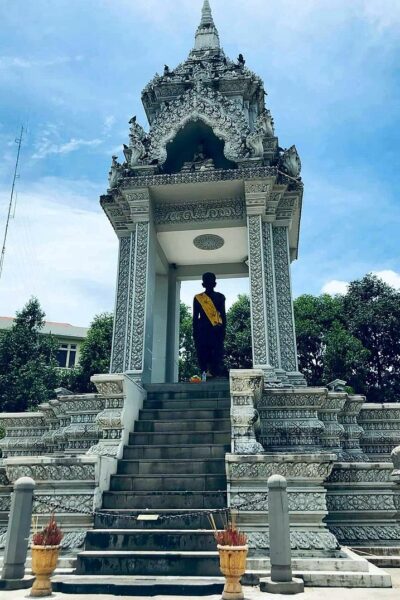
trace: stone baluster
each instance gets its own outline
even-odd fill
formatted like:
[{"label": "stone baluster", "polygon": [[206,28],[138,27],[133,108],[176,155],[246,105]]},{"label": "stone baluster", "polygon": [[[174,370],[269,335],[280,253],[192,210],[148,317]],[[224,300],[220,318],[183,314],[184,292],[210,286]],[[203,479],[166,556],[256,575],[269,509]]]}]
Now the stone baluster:
[{"label": "stone baluster", "polygon": [[99,440],[91,446],[88,453],[116,458],[122,458],[123,446],[127,444],[129,439],[129,433],[133,431],[135,422],[138,418],[146,393],[144,389],[138,382],[135,377],[131,378],[128,374],[106,374],[102,375],[94,375],[91,379],[96,386],[103,401],[103,410],[96,415],[96,425],[100,432]]},{"label": "stone baluster", "polygon": [[344,435],[344,429],[343,425],[339,423],[338,418],[339,413],[343,410],[347,397],[346,392],[328,392],[323,399],[321,407],[318,413],[319,420],[323,423],[324,429],[321,433],[321,444],[324,449],[337,454],[338,460],[340,460],[342,456],[342,452],[341,441]]},{"label": "stone baluster", "polygon": [[357,461],[364,462],[368,459],[363,452],[360,446],[360,439],[363,433],[363,428],[357,423],[357,418],[365,401],[365,397],[360,395],[348,395],[345,403],[342,409],[339,413],[338,419],[339,423],[343,425],[344,429],[344,434],[342,440],[342,454],[341,459],[347,461]]},{"label": "stone baluster", "polygon": [[261,397],[263,381],[263,374],[262,370],[243,370],[230,370],[231,410],[232,434],[232,452],[238,454],[255,454],[263,452],[263,447],[256,439],[255,426],[258,420],[258,413],[256,409],[257,401]]},{"label": "stone baluster", "polygon": [[79,454],[87,450],[98,441],[101,436],[101,431],[96,422],[96,418],[98,414],[104,407],[104,398],[99,394],[86,394],[82,395],[73,395],[59,398],[64,404],[66,413],[70,416],[70,423],[63,429],[62,438],[65,450],[70,454]]}]

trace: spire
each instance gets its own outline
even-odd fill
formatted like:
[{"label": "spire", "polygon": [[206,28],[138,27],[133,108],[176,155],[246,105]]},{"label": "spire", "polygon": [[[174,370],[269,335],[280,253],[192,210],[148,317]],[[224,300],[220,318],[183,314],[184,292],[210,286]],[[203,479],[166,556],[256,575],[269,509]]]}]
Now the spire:
[{"label": "spire", "polygon": [[218,31],[215,26],[210,5],[209,0],[204,0],[202,11],[202,15],[200,24],[196,32],[194,50],[220,49],[220,47]]},{"label": "spire", "polygon": [[204,0],[202,11],[202,16],[201,20],[200,27],[208,26],[212,26],[215,27],[213,20],[211,8],[209,2],[209,0]]}]

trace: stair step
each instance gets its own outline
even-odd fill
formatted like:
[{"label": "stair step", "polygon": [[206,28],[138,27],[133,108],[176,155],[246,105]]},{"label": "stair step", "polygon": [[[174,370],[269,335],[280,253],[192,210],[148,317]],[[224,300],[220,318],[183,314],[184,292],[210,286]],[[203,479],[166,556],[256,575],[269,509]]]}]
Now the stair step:
[{"label": "stair step", "polygon": [[207,508],[211,509],[216,508],[224,508],[226,505],[226,490],[219,491],[208,491],[204,492],[196,491],[166,491],[162,492],[140,491],[131,492],[127,491],[109,491],[103,493],[103,508],[133,509],[137,508],[145,510],[147,509],[151,510],[164,508],[168,509],[172,508],[189,509]]},{"label": "stair step", "polygon": [[230,419],[197,419],[185,420],[182,418],[178,418],[170,421],[148,420],[140,420],[135,423],[135,432],[165,433],[204,432],[208,433],[213,432],[226,431],[230,429]]},{"label": "stair step", "polygon": [[225,410],[230,409],[231,402],[229,398],[224,398],[220,399],[216,398],[208,398],[176,399],[148,398],[143,401],[143,410],[176,410],[207,409],[223,409]]},{"label": "stair step", "polygon": [[163,459],[159,460],[137,459],[123,459],[118,462],[118,474],[133,475],[165,475],[198,474],[202,473],[211,474],[225,474],[225,459],[195,459],[167,460]]},{"label": "stair step", "polygon": [[123,475],[118,474],[111,476],[111,491],[150,491],[154,492],[171,491],[178,491],[182,490],[189,491],[209,491],[226,489],[226,478],[224,474],[220,475],[214,475],[200,474],[193,477],[193,475],[151,475],[147,476]]},{"label": "stair step", "polygon": [[151,530],[145,529],[128,529],[110,530],[104,529],[102,530],[91,530],[87,532],[85,543],[85,551],[159,551],[163,550],[167,551],[172,548],[175,551],[189,551],[194,552],[208,551],[212,552],[216,550],[216,542],[212,530],[205,530],[155,529]]},{"label": "stair step", "polygon": [[178,419],[186,420],[189,419],[230,419],[230,412],[229,408],[189,408],[180,410],[160,409],[141,409],[140,411],[139,420],[157,420],[168,421]]},{"label": "stair step", "polygon": [[224,458],[226,453],[231,449],[230,443],[222,444],[215,444],[211,446],[208,444],[192,444],[183,444],[178,446],[174,444],[155,444],[150,446],[147,444],[139,444],[132,446],[126,446],[124,449],[124,459],[188,459],[211,458]]},{"label": "stair step", "polygon": [[223,381],[210,381],[205,383],[199,384],[182,383],[178,384],[146,384],[145,387],[148,397],[161,397],[184,398],[213,397],[229,397],[230,393],[229,383],[227,379]]},{"label": "stair step", "polygon": [[97,573],[103,575],[142,575],[173,576],[216,576],[220,575],[218,554],[217,550],[208,552],[178,552],[162,551],[85,551],[77,554],[77,575],[81,575]]},{"label": "stair step", "polygon": [[147,579],[142,576],[125,576],[109,575],[105,577],[98,574],[85,576],[73,575],[52,577],[52,586],[54,591],[67,594],[75,594],[90,595],[99,594],[99,598],[108,595],[120,596],[154,597],[174,596],[179,595],[185,598],[190,598],[200,596],[220,595],[224,586],[224,578],[220,577],[172,577],[157,577],[151,576]]},{"label": "stair step", "polygon": [[231,437],[231,432],[229,431],[208,432],[186,431],[184,433],[174,432],[149,432],[145,433],[137,432],[129,434],[129,445],[172,445],[179,446],[183,444],[229,444]]},{"label": "stair step", "polygon": [[[104,529],[124,529],[169,530],[172,528],[184,530],[205,529],[209,529],[210,525],[208,514],[210,509],[198,509],[194,512],[182,509],[158,509],[155,511],[144,511],[142,509],[114,509],[110,508],[101,510],[96,512],[95,517],[94,527]],[[217,527],[223,528],[224,518],[221,513],[216,512],[214,517]],[[147,515],[158,515],[158,520],[137,520],[138,516],[144,513]]]}]

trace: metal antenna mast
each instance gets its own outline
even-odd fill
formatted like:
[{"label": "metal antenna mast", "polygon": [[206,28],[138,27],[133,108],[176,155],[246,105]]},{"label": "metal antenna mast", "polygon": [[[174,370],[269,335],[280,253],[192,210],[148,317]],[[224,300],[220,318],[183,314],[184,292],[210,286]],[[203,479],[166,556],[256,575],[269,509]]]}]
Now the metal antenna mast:
[{"label": "metal antenna mast", "polygon": [[18,176],[18,167],[21,147],[24,128],[22,125],[21,128],[20,137],[15,140],[18,145],[17,155],[16,160],[13,178],[11,192],[6,223],[4,236],[1,254],[0,259],[0,279],[2,274],[5,255],[7,237],[9,224],[11,216],[11,212],[14,195],[15,185],[16,180]]}]

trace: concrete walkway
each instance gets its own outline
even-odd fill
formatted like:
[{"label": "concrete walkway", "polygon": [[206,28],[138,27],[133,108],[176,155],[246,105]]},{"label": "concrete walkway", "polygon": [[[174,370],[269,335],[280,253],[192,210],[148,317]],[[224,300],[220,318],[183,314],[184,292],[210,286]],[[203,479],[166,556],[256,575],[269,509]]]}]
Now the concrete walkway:
[{"label": "concrete walkway", "polygon": [[[335,588],[306,588],[304,593],[293,596],[273,595],[260,592],[257,588],[245,587],[245,596],[246,600],[287,600],[291,597],[297,600],[400,600],[400,569],[385,569],[392,577],[393,589],[365,589],[357,588],[353,589]],[[104,595],[80,595],[55,593],[52,597],[55,600],[128,600],[127,597]],[[0,600],[21,600],[29,597],[29,590],[22,590],[18,591],[0,591]],[[141,600],[189,600],[181,596],[155,596],[153,597],[141,597]],[[220,600],[221,595],[211,595],[213,596],[191,597],[190,600]]]}]

